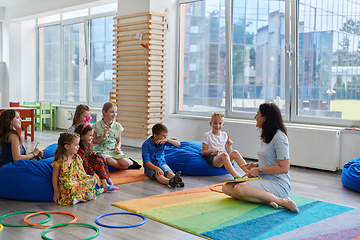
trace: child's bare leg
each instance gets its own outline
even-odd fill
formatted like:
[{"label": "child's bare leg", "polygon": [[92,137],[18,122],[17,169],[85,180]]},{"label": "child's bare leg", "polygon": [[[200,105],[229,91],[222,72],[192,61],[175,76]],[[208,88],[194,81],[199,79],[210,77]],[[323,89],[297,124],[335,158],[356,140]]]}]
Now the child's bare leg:
[{"label": "child's bare leg", "polygon": [[[235,159],[235,160],[239,166],[241,166],[245,164],[246,164],[246,162],[241,155],[237,150],[232,151],[229,155],[229,156],[231,160]],[[242,167],[241,169],[246,173],[249,171],[246,167]]]},{"label": "child's bare leg", "polygon": [[234,177],[238,175],[240,176],[236,171],[232,165],[229,155],[227,153],[223,153],[218,155],[213,159],[213,166],[219,168],[223,165],[224,165],[225,169]]},{"label": "child's bare leg", "polygon": [[99,188],[102,188],[102,184],[101,180],[97,174],[95,172],[93,176],[96,178],[96,181]]},{"label": "child's bare leg", "polygon": [[170,184],[169,183],[169,180],[171,180],[163,175],[159,175],[155,174],[155,177],[159,183],[166,185]]},{"label": "child's bare leg", "polygon": [[106,179],[100,179],[101,181],[102,187],[104,187],[108,184],[107,183]]},{"label": "child's bare leg", "polygon": [[111,157],[107,157],[109,158],[106,158],[107,163],[112,167],[119,169],[127,169],[132,163],[132,161],[126,158],[115,159]]}]

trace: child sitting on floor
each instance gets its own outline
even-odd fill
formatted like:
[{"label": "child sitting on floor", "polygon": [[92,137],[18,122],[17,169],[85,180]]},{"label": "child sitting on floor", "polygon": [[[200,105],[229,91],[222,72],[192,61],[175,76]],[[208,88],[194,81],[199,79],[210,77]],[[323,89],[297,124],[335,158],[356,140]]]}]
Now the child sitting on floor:
[{"label": "child sitting on floor", "polygon": [[142,156],[144,165],[144,169],[145,175],[149,177],[154,180],[156,179],[160,184],[168,185],[173,188],[178,187],[176,186],[184,187],[184,184],[180,176],[181,172],[180,171],[175,174],[166,163],[164,150],[166,146],[172,145],[176,146],[180,146],[180,142],[167,138],[168,130],[166,126],[160,123],[153,125],[152,132],[153,135],[144,142],[142,146]]},{"label": "child sitting on floor", "polygon": [[58,141],[58,145],[55,154],[54,161],[52,162],[53,170],[52,180],[54,191],[53,201],[62,205],[74,205],[82,200],[84,202],[89,200],[96,199],[96,194],[95,190],[96,180],[94,176],[87,175],[84,169],[81,157],[77,154],[80,139],[78,134],[73,132],[68,132],[64,133],[61,133]]},{"label": "child sitting on floor", "polygon": [[76,107],[75,113],[73,118],[73,122],[72,126],[67,131],[74,132],[76,127],[80,124],[85,124],[85,123],[90,121],[90,116],[91,114],[90,109],[88,106],[84,104],[81,104]]},{"label": "child sitting on floor", "polygon": [[119,169],[137,169],[142,168],[140,164],[133,160],[128,158],[121,150],[121,133],[124,129],[120,123],[116,122],[117,110],[117,105],[111,102],[106,102],[103,106],[102,110],[103,116],[102,120],[97,122],[93,126],[94,132],[94,138],[93,143],[98,145],[94,150],[95,153],[103,155],[106,159],[109,166]]},{"label": "child sitting on floor", "polygon": [[[208,164],[216,168],[224,167],[234,178],[241,178],[241,176],[237,173],[232,164],[235,160],[239,166],[246,164],[245,160],[242,157],[238,151],[232,149],[232,142],[226,132],[222,131],[221,130],[225,124],[224,121],[224,113],[214,113],[211,118],[210,126],[212,127],[212,131],[207,132],[203,135],[202,144],[202,150],[201,154]],[[246,172],[248,171],[246,167],[241,168]]]},{"label": "child sitting on floor", "polygon": [[94,131],[88,121],[84,124],[80,124],[75,128],[75,132],[80,135],[80,140],[78,153],[82,159],[84,168],[87,174],[91,175],[96,177],[99,188],[104,188],[104,192],[111,192],[119,188],[114,186],[110,178],[110,174],[108,169],[108,165],[105,158],[102,155],[93,153],[92,149],[94,145],[92,143]]}]

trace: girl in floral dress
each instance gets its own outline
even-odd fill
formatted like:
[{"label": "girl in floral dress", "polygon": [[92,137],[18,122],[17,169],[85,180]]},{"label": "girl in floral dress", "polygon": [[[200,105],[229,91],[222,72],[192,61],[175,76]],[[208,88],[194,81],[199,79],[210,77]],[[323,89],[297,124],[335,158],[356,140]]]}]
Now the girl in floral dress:
[{"label": "girl in floral dress", "polygon": [[54,191],[53,201],[62,205],[68,205],[75,204],[81,201],[84,202],[89,200],[96,199],[95,189],[96,179],[94,176],[87,175],[83,167],[83,162],[81,158],[77,153],[80,139],[78,134],[71,132],[64,133],[61,133],[59,138],[54,160],[52,164],[53,168],[53,175],[52,179]]}]

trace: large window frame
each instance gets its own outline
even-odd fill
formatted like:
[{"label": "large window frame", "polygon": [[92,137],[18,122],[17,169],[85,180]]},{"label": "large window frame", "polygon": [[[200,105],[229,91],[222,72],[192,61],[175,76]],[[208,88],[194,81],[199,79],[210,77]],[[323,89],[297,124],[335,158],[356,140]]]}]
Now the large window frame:
[{"label": "large window frame", "polygon": [[[300,1],[298,0],[293,1],[285,0],[285,46],[282,50],[285,55],[285,108],[283,112],[283,117],[285,121],[295,123],[313,124],[339,126],[349,126],[360,125],[360,120],[354,120],[325,117],[307,116],[302,116],[298,115],[298,105],[297,101],[298,97],[297,81],[298,73],[298,43],[299,39],[298,28],[299,21],[298,12]],[[232,53],[231,49],[233,40],[232,37],[232,8],[233,0],[225,0],[225,15],[226,45],[226,83],[225,106],[224,110],[226,117],[237,119],[253,119],[255,112],[236,112],[232,111],[232,84],[233,80],[232,69]],[[189,115],[208,116],[210,112],[198,112],[182,110],[179,110],[179,90],[183,86],[179,87],[180,65],[179,67],[180,60],[177,59],[177,78],[176,90],[177,94],[176,103],[176,109],[175,114]],[[199,2],[203,0],[178,0],[178,27],[177,36],[178,56],[180,56],[181,14],[181,4]]]},{"label": "large window frame", "polygon": [[[60,20],[46,23],[38,23],[37,28],[37,36],[39,36],[39,29],[45,27],[60,25],[60,102],[52,102],[56,104],[65,105],[71,105],[86,104],[93,107],[102,107],[103,103],[92,102],[91,98],[92,94],[92,84],[90,66],[90,36],[89,31],[90,21],[96,19],[116,16],[116,11],[107,11],[101,13],[91,14],[92,8],[87,8],[88,15],[86,16],[75,18],[62,19],[63,15],[64,14],[60,14]],[[86,101],[66,101],[64,94],[64,83],[65,79],[64,72],[65,68],[64,63],[64,27],[73,24],[84,24],[85,57],[82,61],[86,64],[86,89],[80,91],[85,91],[86,97]],[[38,59],[37,64],[37,86],[37,99],[39,102],[39,61]],[[38,47],[38,54],[37,58],[39,59],[39,42],[39,37],[37,37]]]}]

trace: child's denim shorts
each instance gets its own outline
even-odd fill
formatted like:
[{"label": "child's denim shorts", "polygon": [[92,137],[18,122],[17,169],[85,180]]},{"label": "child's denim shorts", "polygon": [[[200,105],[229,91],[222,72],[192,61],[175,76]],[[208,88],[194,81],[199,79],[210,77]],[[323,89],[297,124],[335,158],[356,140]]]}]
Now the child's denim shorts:
[{"label": "child's denim shorts", "polygon": [[[155,175],[156,174],[155,170],[153,170],[144,165],[144,171],[145,175],[149,177],[154,180],[156,180]],[[163,170],[164,174],[165,178],[166,177],[168,173],[173,173],[173,172],[170,167],[166,164],[163,164],[160,168]]]}]

